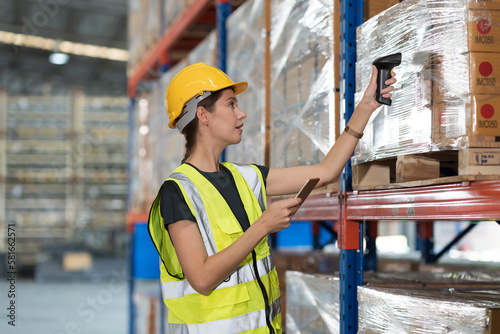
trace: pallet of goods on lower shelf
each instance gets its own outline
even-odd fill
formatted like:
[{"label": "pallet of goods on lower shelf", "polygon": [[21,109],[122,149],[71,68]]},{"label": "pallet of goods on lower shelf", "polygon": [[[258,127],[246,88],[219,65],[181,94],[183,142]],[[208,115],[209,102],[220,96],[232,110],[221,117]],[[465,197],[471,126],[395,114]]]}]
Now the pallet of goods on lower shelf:
[{"label": "pallet of goods on lower shelf", "polygon": [[448,1],[409,0],[400,3],[366,21],[357,29],[356,102],[360,100],[371,76],[372,63],[376,58],[398,52],[402,52],[402,64],[394,68],[398,81],[391,106],[383,106],[373,114],[356,149],[353,159],[353,188],[360,189],[387,186],[392,183],[436,179],[443,177],[463,177],[491,175],[500,176],[500,126],[500,87],[495,84],[500,68],[499,58],[500,52],[500,8],[498,1]]},{"label": "pallet of goods on lower shelf", "polygon": [[[446,332],[469,333],[497,333],[500,325],[500,302],[498,286],[499,280],[495,272],[475,272],[453,272],[439,273],[417,272],[400,274],[394,273],[365,273],[363,286],[358,286],[359,324],[359,333],[438,333]],[[341,287],[338,275],[330,275],[308,274],[295,271],[286,271],[287,333],[322,332],[339,333],[340,310],[339,295]]]}]

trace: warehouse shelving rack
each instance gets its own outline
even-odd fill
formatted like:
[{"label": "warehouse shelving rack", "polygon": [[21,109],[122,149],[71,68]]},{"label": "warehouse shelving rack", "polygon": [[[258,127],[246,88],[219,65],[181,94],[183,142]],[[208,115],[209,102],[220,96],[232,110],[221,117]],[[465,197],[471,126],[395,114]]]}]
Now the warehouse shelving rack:
[{"label": "warehouse shelving rack", "polygon": [[[500,180],[470,181],[447,184],[388,190],[346,191],[324,195],[310,196],[301,208],[300,219],[314,221],[333,220],[338,222],[339,236],[338,245],[340,250],[341,262],[340,270],[341,280],[341,313],[341,333],[357,333],[357,297],[356,288],[363,283],[363,241],[366,227],[378,221],[418,222],[421,226],[421,238],[427,241],[427,248],[422,250],[422,261],[437,261],[437,256],[433,254],[432,239],[432,225],[434,221],[472,221],[471,226],[480,221],[500,221]],[[376,230],[372,228],[366,235],[373,239],[377,237]],[[457,236],[458,239],[470,226]],[[449,245],[459,240],[455,239]],[[370,253],[375,254],[373,248]]]},{"label": "warehouse shelving rack", "polygon": [[[420,236],[423,240],[422,261],[435,262],[439,255],[448,249],[479,221],[490,220],[500,221],[500,180],[484,181],[466,181],[447,184],[387,190],[353,191],[351,187],[352,181],[351,163],[348,163],[341,177],[340,192],[310,196],[301,209],[299,220],[316,222],[329,221],[337,221],[339,234],[338,244],[340,251],[340,333],[357,333],[358,327],[357,286],[363,284],[363,270],[369,264],[370,269],[376,268],[376,251],[374,247],[374,241],[377,235],[376,221],[418,221]],[[341,82],[340,91],[343,122],[347,123],[354,110],[356,48],[356,29],[363,21],[363,0],[341,0],[341,23],[340,66]],[[169,29],[153,52],[147,55],[138,70],[129,77],[129,94],[133,107],[137,84],[144,79],[151,68],[157,68],[168,61],[168,54],[175,46],[182,33],[208,5],[209,1],[203,0],[192,6],[185,14],[178,23]],[[459,221],[472,221],[471,225],[459,235],[437,255],[433,254],[433,247],[431,239],[433,222],[438,220]],[[129,212],[129,222],[138,217],[143,220],[147,220],[147,213]],[[364,258],[363,239],[369,237],[366,244],[369,251],[369,257]],[[227,6],[228,1],[217,1],[218,6]],[[218,54],[225,55],[222,44]],[[223,21],[227,15],[217,19]],[[225,34],[224,28],[219,33]],[[224,41],[224,35],[219,38]]]},{"label": "warehouse shelving rack", "polygon": [[[72,122],[72,96],[55,97],[35,96],[7,96],[4,92],[3,97],[2,110],[5,126],[3,150],[4,158],[3,192],[5,224],[14,224],[16,231],[18,262],[19,266],[30,266],[36,263],[36,255],[43,245],[57,241],[65,240],[71,237],[74,220],[73,202],[72,154],[71,150]],[[8,231],[5,227],[1,231]]]},{"label": "warehouse shelving rack", "polygon": [[[90,165],[96,163],[96,158],[104,157],[92,155],[93,150],[102,150],[108,147],[106,141],[111,141],[113,150],[117,147],[123,147],[127,139],[127,97],[87,97],[79,89],[66,96],[8,96],[4,89],[0,93],[0,118],[1,122],[0,137],[0,211],[2,242],[6,241],[7,223],[15,227],[19,269],[30,269],[37,264],[39,252],[56,244],[75,242],[86,245],[98,252],[115,252],[109,241],[113,238],[117,229],[122,228],[122,223],[125,218],[125,203],[127,192],[127,151],[122,149],[120,161],[116,161],[116,155],[108,156],[99,164],[102,175],[106,174],[108,178],[96,180],[98,189],[91,192],[92,182],[87,176]],[[119,177],[112,182],[114,171],[119,171]],[[116,132],[122,132],[121,141],[117,142]],[[100,211],[97,204],[104,205],[112,203]],[[92,131],[100,135],[91,139]],[[1,244],[0,251],[5,252],[5,245]],[[117,121],[116,115],[122,118],[121,123]],[[89,118],[99,121],[89,123]],[[88,200],[93,198],[98,198],[93,202]],[[111,187],[108,191],[102,190]]]}]

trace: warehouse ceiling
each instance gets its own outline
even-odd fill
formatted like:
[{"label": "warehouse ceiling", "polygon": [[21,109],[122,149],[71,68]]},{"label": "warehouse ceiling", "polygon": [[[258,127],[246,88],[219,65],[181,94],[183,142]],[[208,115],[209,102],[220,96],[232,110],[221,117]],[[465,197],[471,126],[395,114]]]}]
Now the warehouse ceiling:
[{"label": "warehouse ceiling", "polygon": [[[65,41],[123,49],[127,49],[127,0],[1,0],[0,23],[0,31],[37,36],[60,41]],[[10,94],[63,94],[82,87],[87,94],[112,95],[126,95],[126,62],[85,56],[71,55],[68,63],[64,65],[55,65],[50,63],[48,57],[53,51],[11,44],[0,43],[0,86],[5,87]]]}]

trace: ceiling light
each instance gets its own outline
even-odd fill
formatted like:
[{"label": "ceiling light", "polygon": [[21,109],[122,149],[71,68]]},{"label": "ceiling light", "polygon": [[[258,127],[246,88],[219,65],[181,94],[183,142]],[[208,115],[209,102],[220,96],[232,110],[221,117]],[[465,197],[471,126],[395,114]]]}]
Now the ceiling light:
[{"label": "ceiling light", "polygon": [[49,57],[50,64],[51,63],[57,65],[63,65],[67,63],[70,57],[68,54],[64,53],[56,52],[57,53],[52,53]]},{"label": "ceiling light", "polygon": [[82,56],[127,62],[129,55],[128,50],[107,47],[88,44],[69,42],[71,41],[63,41],[36,36],[0,31],[0,43],[48,50],[53,51],[57,45],[57,49],[67,54],[72,54]]}]

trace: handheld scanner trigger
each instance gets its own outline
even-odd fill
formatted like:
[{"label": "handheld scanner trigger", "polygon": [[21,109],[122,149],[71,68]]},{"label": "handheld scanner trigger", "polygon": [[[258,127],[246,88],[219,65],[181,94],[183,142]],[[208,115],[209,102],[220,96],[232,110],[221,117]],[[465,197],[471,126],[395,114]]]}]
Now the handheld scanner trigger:
[{"label": "handheld scanner trigger", "polygon": [[385,56],[377,59],[372,63],[377,67],[378,73],[377,84],[376,97],[376,101],[382,104],[386,105],[391,106],[392,102],[391,98],[386,98],[382,97],[380,91],[385,88],[386,88],[385,81],[391,78],[391,72],[393,67],[397,66],[401,64],[402,54],[400,53],[396,53],[391,55]]}]

